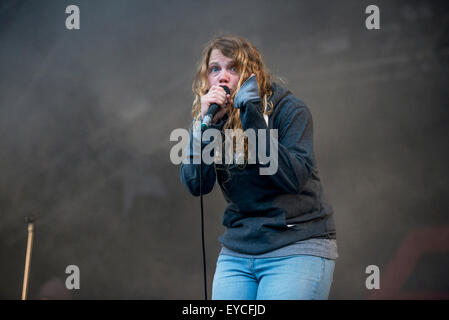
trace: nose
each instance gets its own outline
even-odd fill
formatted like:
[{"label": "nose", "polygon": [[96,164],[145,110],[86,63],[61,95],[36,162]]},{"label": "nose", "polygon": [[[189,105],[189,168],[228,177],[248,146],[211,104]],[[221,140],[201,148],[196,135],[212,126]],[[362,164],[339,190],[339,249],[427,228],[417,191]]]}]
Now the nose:
[{"label": "nose", "polygon": [[230,76],[227,70],[224,68],[220,74],[219,78],[219,82],[222,83],[228,83],[230,79]]}]

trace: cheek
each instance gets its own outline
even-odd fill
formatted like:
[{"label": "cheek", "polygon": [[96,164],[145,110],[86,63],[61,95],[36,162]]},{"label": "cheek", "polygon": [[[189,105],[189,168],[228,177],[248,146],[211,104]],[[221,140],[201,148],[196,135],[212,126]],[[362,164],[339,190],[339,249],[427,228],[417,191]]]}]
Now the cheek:
[{"label": "cheek", "polygon": [[240,77],[238,76],[236,76],[232,78],[231,85],[233,88],[235,90],[238,84]]},{"label": "cheek", "polygon": [[215,80],[217,79],[212,76],[210,74],[208,77],[208,82],[209,88],[214,85],[215,85],[217,81]]}]

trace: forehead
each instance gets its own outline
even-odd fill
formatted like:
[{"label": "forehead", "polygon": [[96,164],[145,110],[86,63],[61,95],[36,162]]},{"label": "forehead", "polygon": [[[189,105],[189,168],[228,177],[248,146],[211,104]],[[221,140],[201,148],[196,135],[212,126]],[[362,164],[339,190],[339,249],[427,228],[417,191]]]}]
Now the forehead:
[{"label": "forehead", "polygon": [[224,56],[220,50],[218,49],[213,49],[211,52],[209,60],[209,64],[216,63],[231,63],[235,61],[231,58]]}]

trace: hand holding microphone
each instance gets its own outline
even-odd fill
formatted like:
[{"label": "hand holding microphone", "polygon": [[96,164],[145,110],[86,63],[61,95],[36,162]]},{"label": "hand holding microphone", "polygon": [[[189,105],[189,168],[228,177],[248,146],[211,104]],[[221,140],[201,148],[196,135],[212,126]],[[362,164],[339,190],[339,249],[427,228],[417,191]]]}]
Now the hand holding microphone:
[{"label": "hand holding microphone", "polygon": [[[203,131],[209,127],[213,120],[217,120],[224,116],[227,110],[225,107],[230,101],[230,91],[228,87],[215,85],[210,88],[207,94],[201,97],[201,113],[203,121],[202,120],[201,128]],[[219,107],[222,106],[222,108]]]}]

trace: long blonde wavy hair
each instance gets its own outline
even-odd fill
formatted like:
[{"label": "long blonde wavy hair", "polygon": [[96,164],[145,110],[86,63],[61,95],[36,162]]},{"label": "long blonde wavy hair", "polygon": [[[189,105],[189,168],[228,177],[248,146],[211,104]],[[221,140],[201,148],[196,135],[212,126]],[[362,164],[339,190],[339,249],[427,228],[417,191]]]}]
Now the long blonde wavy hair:
[{"label": "long blonde wavy hair", "polygon": [[[235,96],[242,84],[248,79],[251,74],[255,74],[257,79],[262,105],[262,110],[263,114],[268,115],[273,111],[273,106],[269,99],[272,94],[272,89],[271,84],[272,80],[272,76],[265,66],[261,55],[257,48],[246,39],[242,37],[233,35],[227,35],[214,38],[207,44],[203,50],[202,56],[198,65],[192,87],[195,96],[192,107],[192,116],[195,121],[199,121],[201,114],[201,96],[205,95],[209,87],[208,78],[208,68],[210,56],[213,49],[219,49],[224,56],[234,59],[240,78],[236,89],[231,96],[231,107],[228,111],[228,118],[223,127],[223,130],[228,129],[242,129],[240,117],[240,110],[233,107],[232,103]],[[245,137],[245,144],[244,148],[245,154],[245,163],[247,159],[248,148]]]}]

